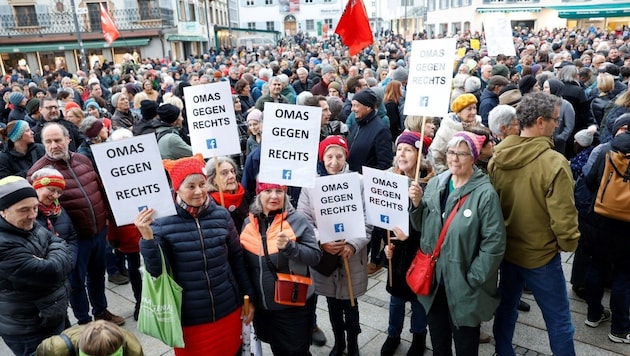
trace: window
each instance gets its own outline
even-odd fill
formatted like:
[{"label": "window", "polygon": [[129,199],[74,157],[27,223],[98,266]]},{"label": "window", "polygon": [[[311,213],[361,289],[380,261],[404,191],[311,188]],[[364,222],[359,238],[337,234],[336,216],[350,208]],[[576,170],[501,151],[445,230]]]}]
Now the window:
[{"label": "window", "polygon": [[376,12],[372,12],[372,13],[371,17],[374,18],[376,17]]},{"label": "window", "polygon": [[188,6],[189,10],[189,14],[188,21],[193,22],[197,21],[197,18],[195,8],[195,4],[193,3],[189,3]]},{"label": "window", "polygon": [[267,21],[266,24],[266,30],[270,31],[274,31],[275,30],[275,26],[273,21]]},{"label": "window", "polygon": [[199,6],[198,8],[198,12],[200,15],[199,19],[199,23],[202,25],[206,25],[206,19],[207,15],[202,6]]},{"label": "window", "polygon": [[401,0],[401,5],[399,6],[414,6],[414,0]]},{"label": "window", "polygon": [[178,13],[178,17],[179,21],[186,21],[186,1],[184,0],[179,0]]},{"label": "window", "polygon": [[462,7],[463,4],[463,0],[451,0],[451,7]]},{"label": "window", "polygon": [[313,1],[314,0],[304,0],[306,4],[307,3],[311,3],[312,5]]},{"label": "window", "polygon": [[138,0],[138,7],[141,21],[142,20],[160,19],[160,11],[159,6],[156,0]]},{"label": "window", "polygon": [[265,5],[273,5],[273,0],[265,0]]},{"label": "window", "polygon": [[427,7],[428,7],[428,11],[435,11],[436,9],[436,0],[428,0]]},{"label": "window", "polygon": [[440,8],[441,10],[446,9],[450,8],[449,7],[449,0],[439,0],[440,2]]},{"label": "window", "polygon": [[27,5],[23,6],[14,6],[15,16],[17,21],[17,26],[20,27],[38,26],[37,14],[35,9],[35,5]]},{"label": "window", "polygon": [[254,0],[247,0],[246,2],[246,6],[254,6]]},{"label": "window", "polygon": [[306,31],[315,31],[314,20],[306,20]]},{"label": "window", "polygon": [[256,23],[254,22],[248,22],[247,24],[247,28],[251,30],[257,29],[256,28]]},{"label": "window", "polygon": [[328,25],[329,29],[329,31],[333,29],[333,19],[329,19],[331,18],[327,19],[324,19],[324,23]]},{"label": "window", "polygon": [[331,0],[324,0],[324,3],[330,3],[333,1]]}]

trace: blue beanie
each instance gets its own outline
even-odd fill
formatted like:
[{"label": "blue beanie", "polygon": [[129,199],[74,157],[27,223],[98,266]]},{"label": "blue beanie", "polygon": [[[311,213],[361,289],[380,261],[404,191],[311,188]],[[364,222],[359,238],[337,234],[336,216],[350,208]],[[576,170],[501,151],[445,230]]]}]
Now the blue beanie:
[{"label": "blue beanie", "polygon": [[12,92],[9,96],[9,102],[15,106],[18,106],[25,97],[22,93],[18,92]]}]

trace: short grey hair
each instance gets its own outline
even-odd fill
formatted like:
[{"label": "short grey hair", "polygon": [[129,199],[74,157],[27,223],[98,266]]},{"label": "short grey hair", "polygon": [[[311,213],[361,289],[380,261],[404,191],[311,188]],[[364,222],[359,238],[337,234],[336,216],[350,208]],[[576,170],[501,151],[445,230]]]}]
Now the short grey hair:
[{"label": "short grey hair", "polygon": [[498,105],[489,112],[488,120],[489,128],[495,135],[499,136],[503,135],[501,131],[501,127],[508,127],[516,117],[516,109],[509,105]]},{"label": "short grey hair", "polygon": [[464,91],[467,93],[472,93],[480,89],[481,87],[481,80],[477,77],[473,76],[469,76],[465,81],[464,86]]},{"label": "short grey hair", "polygon": [[562,68],[558,74],[558,79],[564,82],[571,82],[575,81],[578,77],[578,70],[576,66],[574,65],[567,65]]},{"label": "short grey hair", "polygon": [[306,68],[302,67],[301,67],[296,70],[297,75],[298,74],[308,74],[308,70]]},{"label": "short grey hair", "polygon": [[551,119],[555,109],[561,105],[561,98],[554,95],[542,92],[528,93],[523,97],[516,110],[516,111],[520,129],[532,127],[535,123],[538,117],[541,117]]},{"label": "short grey hair", "polygon": [[232,158],[223,156],[224,157],[218,157],[217,160],[218,163],[215,164],[215,160],[209,160],[206,164],[205,168],[207,172],[208,182],[209,188],[210,186],[210,191],[219,191],[218,187],[214,185],[213,181],[214,181],[217,175],[216,168],[222,164],[226,162],[231,164],[237,174],[238,174],[238,167],[236,163]]}]

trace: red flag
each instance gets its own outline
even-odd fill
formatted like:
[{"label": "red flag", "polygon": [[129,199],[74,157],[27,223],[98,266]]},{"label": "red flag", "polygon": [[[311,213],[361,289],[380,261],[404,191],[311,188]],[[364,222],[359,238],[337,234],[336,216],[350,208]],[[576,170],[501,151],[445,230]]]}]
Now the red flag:
[{"label": "red flag", "polygon": [[349,47],[350,55],[358,54],[360,51],[374,42],[373,34],[370,25],[368,17],[362,0],[348,0],[348,3],[342,15],[335,31],[335,33],[341,36],[343,44]]},{"label": "red flag", "polygon": [[113,19],[108,11],[104,6],[103,3],[100,3],[100,12],[102,29],[104,36],[105,40],[111,45],[114,41],[120,37],[120,34]]}]

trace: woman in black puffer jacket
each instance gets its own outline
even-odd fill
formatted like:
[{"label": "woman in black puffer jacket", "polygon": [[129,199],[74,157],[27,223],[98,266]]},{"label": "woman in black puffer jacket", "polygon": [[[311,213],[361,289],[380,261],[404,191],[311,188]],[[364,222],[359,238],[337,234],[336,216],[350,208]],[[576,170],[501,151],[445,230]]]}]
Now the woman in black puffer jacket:
[{"label": "woman in black puffer jacket", "polygon": [[[248,276],[238,234],[228,211],[217,205],[209,195],[209,187],[202,157],[198,155],[173,161],[163,160],[169,174],[175,194],[176,215],[153,220],[154,209],[142,210],[134,223],[142,235],[140,246],[147,270],[154,276],[159,276],[162,272],[159,246],[163,252],[166,263],[172,272],[174,279],[183,289],[181,315],[185,348],[175,348],[175,355],[234,355],[241,346],[241,306],[244,294],[255,296]],[[253,307],[246,317],[246,323],[253,319]]]}]

